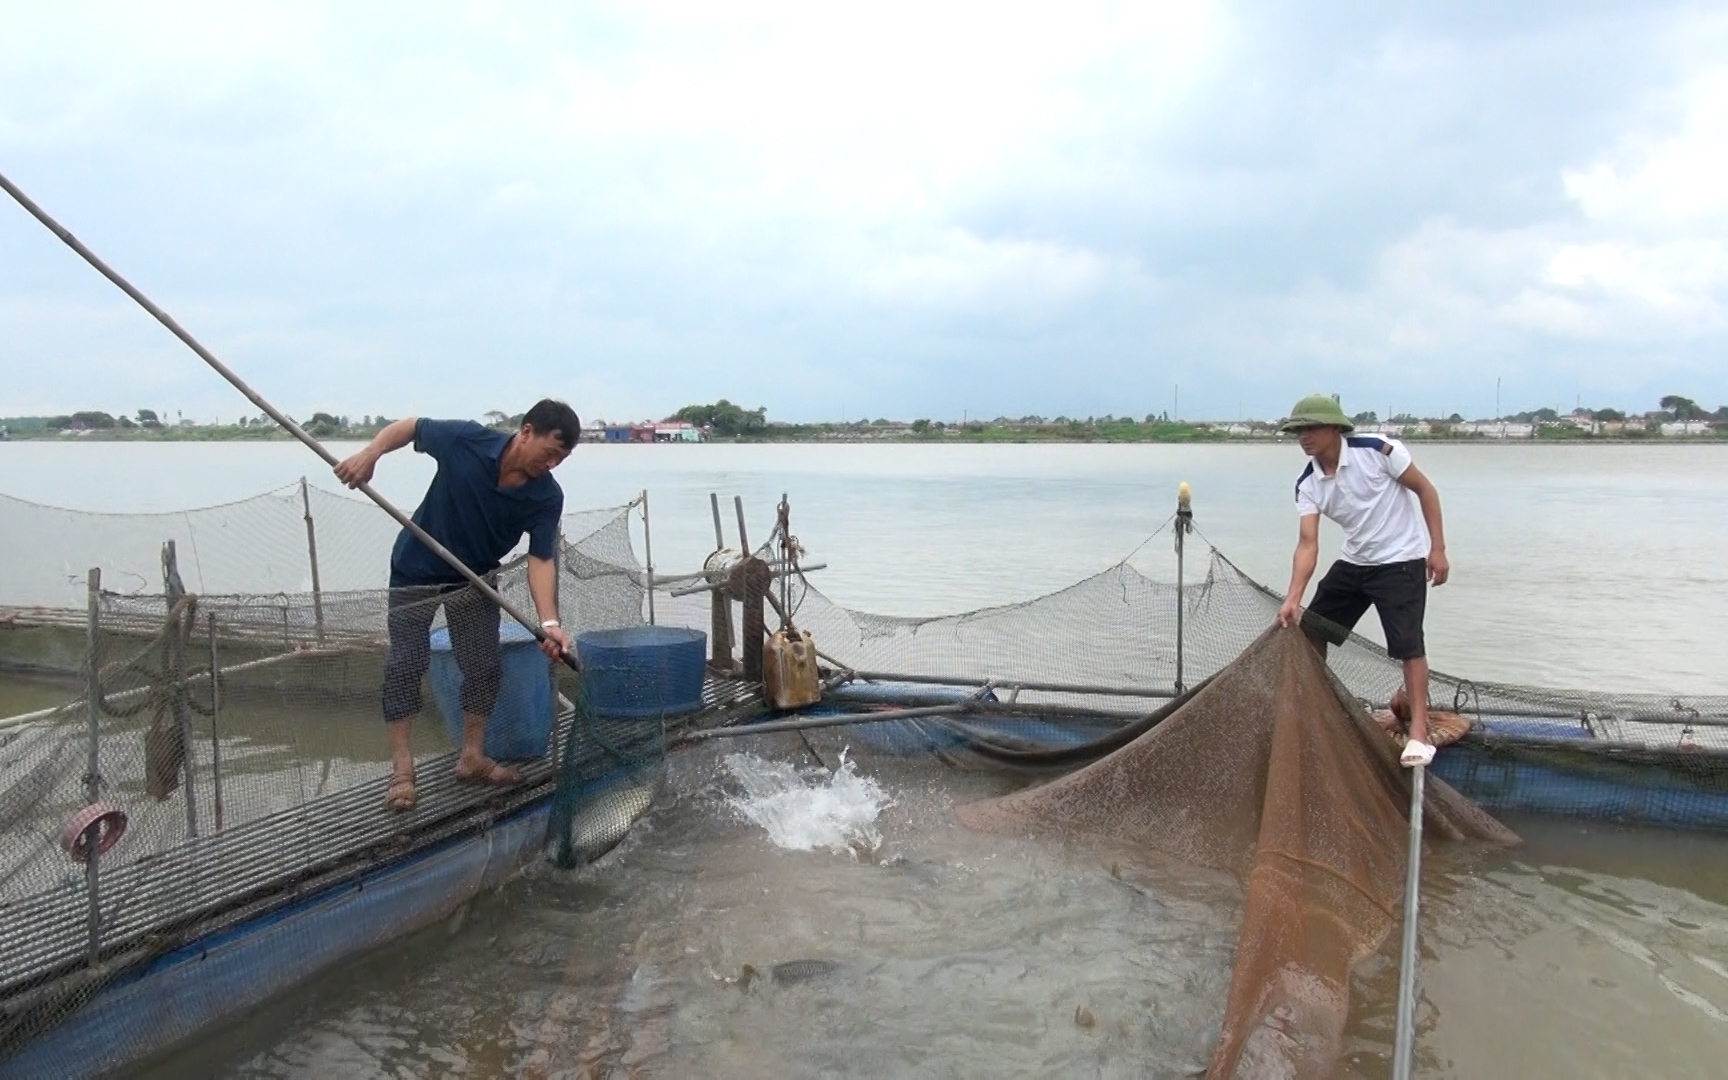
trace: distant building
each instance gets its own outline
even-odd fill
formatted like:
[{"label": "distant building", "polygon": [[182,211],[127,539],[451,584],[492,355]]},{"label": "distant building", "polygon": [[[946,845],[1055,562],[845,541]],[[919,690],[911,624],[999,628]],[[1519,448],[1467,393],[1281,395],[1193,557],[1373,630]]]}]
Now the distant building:
[{"label": "distant building", "polygon": [[690,423],[677,421],[663,422],[645,422],[638,423],[605,425],[602,441],[609,443],[642,443],[697,442],[703,441],[706,433],[704,429]]},{"label": "distant building", "polygon": [[1506,439],[1528,439],[1534,437],[1535,425],[1527,422],[1491,420],[1478,420],[1451,425],[1454,434],[1465,435],[1472,434],[1487,438]]},{"label": "distant building", "polygon": [[1676,437],[1706,435],[1711,434],[1712,428],[1708,422],[1701,420],[1686,420],[1661,423],[1660,430],[1662,435],[1668,437]]},{"label": "distant building", "polygon": [[681,421],[667,421],[652,425],[652,442],[703,442],[704,435],[703,430],[692,423]]}]

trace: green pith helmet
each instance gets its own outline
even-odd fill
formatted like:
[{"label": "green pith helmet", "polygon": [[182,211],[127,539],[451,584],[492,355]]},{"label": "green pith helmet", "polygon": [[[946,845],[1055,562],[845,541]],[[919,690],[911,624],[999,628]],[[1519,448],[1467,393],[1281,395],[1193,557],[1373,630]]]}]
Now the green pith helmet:
[{"label": "green pith helmet", "polygon": [[1309,426],[1330,426],[1338,428],[1345,433],[1353,431],[1354,425],[1343,412],[1339,403],[1334,397],[1324,394],[1313,394],[1303,398],[1294,406],[1289,417],[1282,422],[1280,430],[1289,433]]}]

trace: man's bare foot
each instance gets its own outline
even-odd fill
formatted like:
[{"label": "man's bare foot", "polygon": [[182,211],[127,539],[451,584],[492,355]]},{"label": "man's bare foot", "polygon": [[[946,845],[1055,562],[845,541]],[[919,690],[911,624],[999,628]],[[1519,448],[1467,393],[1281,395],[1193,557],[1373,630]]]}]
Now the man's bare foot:
[{"label": "man's bare foot", "polygon": [[386,806],[390,811],[403,812],[414,809],[417,796],[415,776],[411,768],[405,771],[399,769],[394,772],[387,790],[385,801]]},{"label": "man's bare foot", "polygon": [[520,782],[522,778],[519,771],[480,755],[465,755],[459,759],[455,771],[457,781],[489,784],[497,786],[507,786]]}]

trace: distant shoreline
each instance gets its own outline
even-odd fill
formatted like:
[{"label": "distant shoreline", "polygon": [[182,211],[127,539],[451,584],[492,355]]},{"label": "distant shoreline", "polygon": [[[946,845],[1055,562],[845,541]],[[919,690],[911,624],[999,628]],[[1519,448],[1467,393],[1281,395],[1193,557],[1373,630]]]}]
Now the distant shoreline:
[{"label": "distant shoreline", "polygon": [[[768,436],[716,437],[699,442],[617,443],[583,439],[585,445],[622,446],[777,445],[1093,445],[1296,445],[1290,436],[1224,434],[1196,429],[1179,434],[1142,436],[1051,434],[1029,435],[998,430],[986,432],[849,434],[829,433]],[[1488,446],[1649,446],[1728,445],[1728,431],[1705,434],[1668,436],[1656,434],[1597,436],[1588,434],[1506,438],[1478,435],[1464,437],[1415,434],[1393,436],[1409,444]],[[183,432],[141,432],[30,433],[0,438],[0,443],[62,444],[101,443],[157,444],[294,442],[293,437],[282,431],[221,432],[192,428]],[[360,431],[323,435],[321,441],[335,443],[367,442],[374,432]]]}]

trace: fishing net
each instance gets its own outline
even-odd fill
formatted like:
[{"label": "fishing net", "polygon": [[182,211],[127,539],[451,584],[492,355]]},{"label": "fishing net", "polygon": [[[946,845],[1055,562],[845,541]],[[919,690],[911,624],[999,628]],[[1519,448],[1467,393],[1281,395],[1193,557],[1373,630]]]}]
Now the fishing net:
[{"label": "fishing net", "polygon": [[600,717],[584,701],[578,711],[585,720],[571,726],[565,737],[546,835],[545,854],[558,867],[568,869],[591,863],[619,844],[653,801],[665,777],[665,724],[662,716]]},{"label": "fishing net", "polygon": [[[455,838],[489,835],[481,861],[415,902],[345,926],[344,951],[382,942],[446,912],[479,881],[518,867],[539,850],[561,745],[580,751],[604,726],[573,740],[567,733],[583,713],[582,681],[555,671],[531,639],[467,586],[431,598],[380,588],[304,589],[311,579],[351,586],[384,578],[396,527],[380,510],[337,496],[303,498],[295,487],[290,507],[278,495],[191,514],[118,518],[14,505],[75,558],[92,557],[105,584],[91,591],[88,570],[79,572],[80,607],[72,607],[60,562],[33,590],[9,579],[10,596],[44,603],[10,608],[0,626],[0,658],[16,682],[57,703],[0,720],[0,826],[9,840],[0,856],[0,1075],[80,1075],[115,1067],[184,1033],[179,1015],[163,1015],[147,1030],[118,1029],[83,1008],[99,990],[112,1003],[145,971],[186,945],[335,887],[360,886],[404,860],[439,860]],[[642,626],[646,581],[631,547],[628,507],[566,514],[558,558],[559,617],[572,634]],[[463,783],[455,757],[476,679],[456,652],[463,633],[499,640],[487,703],[486,752],[522,773],[516,784]],[[392,769],[381,709],[391,702],[414,719],[415,801],[406,812],[386,808]],[[664,751],[657,719],[611,741],[636,754],[636,770],[648,776]],[[417,627],[424,666],[393,677],[390,642],[406,617]],[[494,576],[499,593],[531,612],[524,560],[516,557]],[[269,984],[235,972],[197,991],[244,1003]],[[283,970],[318,957],[329,933],[308,931],[289,942]],[[250,588],[222,594],[197,591],[213,581],[235,589],[249,550],[259,556]],[[80,1018],[52,1058],[33,1039],[73,1017]],[[72,541],[85,527],[112,545],[103,559]],[[320,513],[317,548],[307,548],[306,506]],[[17,550],[45,567],[55,561],[34,542]],[[295,551],[301,567],[291,572],[274,553]],[[148,553],[141,537],[170,525]],[[107,1023],[104,1037],[80,1034]]]},{"label": "fishing net", "polygon": [[[89,515],[7,501],[0,509],[0,662],[17,715],[0,718],[0,929],[0,1075],[77,1075],[114,1067],[194,1032],[182,1015],[126,1005],[154,964],[204,972],[189,998],[241,1009],[270,988],[425,923],[538,854],[574,866],[599,856],[654,799],[667,750],[696,726],[745,721],[763,712],[761,684],[709,674],[696,713],[599,714],[590,685],[549,663],[468,592],[412,598],[380,588],[396,526],[370,504],[297,486],[225,507],[167,515]],[[1388,799],[1396,811],[1402,776],[1386,771],[1391,742],[1377,732],[1362,749],[1363,706],[1383,707],[1402,680],[1399,665],[1368,640],[1348,635],[1326,657],[1333,704],[1288,718],[1266,703],[1283,697],[1231,666],[1271,623],[1280,599],[1214,552],[1178,586],[1124,563],[1039,599],[939,618],[903,619],[845,608],[797,574],[770,592],[821,649],[828,710],[936,708],[940,715],[856,724],[847,737],[890,752],[941,753],[956,764],[1061,772],[1119,753],[1073,777],[1121,776],[1115,818],[1132,811],[1146,833],[1142,846],[1233,871],[1251,884],[1294,871],[1292,861],[1246,862],[1242,851],[1304,851],[1325,873],[1285,888],[1303,904],[1334,903],[1355,934],[1327,954],[1301,942],[1298,958],[1335,992],[1357,953],[1384,934],[1385,911],[1337,883],[1380,887],[1402,858],[1384,851]],[[1431,770],[1483,806],[1728,829],[1728,698],[1638,696],[1475,683],[1436,673],[1431,700],[1468,718],[1471,734],[1442,753]],[[559,555],[559,616],[572,634],[643,629],[650,583],[632,550],[628,507],[566,515]],[[455,751],[474,690],[457,649],[476,626],[499,628],[498,699],[484,745],[524,774],[508,787],[458,782]],[[741,605],[698,589],[710,574],[656,581],[657,623],[743,642]],[[1231,1005],[1237,1041],[1247,1047],[1276,1003],[1313,1007],[1322,1037],[1337,1017],[1264,975],[1285,962],[1277,941],[1243,948],[1260,965],[1258,1009]],[[414,706],[415,807],[387,810],[391,773],[380,689]],[[267,920],[283,954],[272,959],[277,980],[219,966],[227,931]],[[1353,801],[1289,816],[1320,831],[1276,836],[1269,802],[1339,786],[1334,773],[1355,769]],[[430,657],[425,677],[387,677],[392,609],[424,626]],[[1145,753],[1164,771],[1216,777],[1217,787],[1147,785],[1119,766]],[[378,905],[368,917],[302,925],[332,895]],[[1276,749],[1306,731],[1316,725],[1339,750],[1316,761]],[[496,585],[517,607],[531,608],[520,559],[499,570]],[[1228,714],[1240,729],[1205,745],[1193,734]],[[1319,685],[1298,667],[1293,699],[1312,706]],[[1433,820],[1469,832],[1466,815],[1440,803]],[[631,671],[590,668],[631,697]],[[1257,755],[1258,775],[1205,765]],[[1276,924],[1278,908],[1252,906],[1251,930]],[[1267,768],[1289,758],[1301,764],[1290,776]],[[92,604],[88,570],[102,573]]]},{"label": "fishing net", "polygon": [[[1213,1076],[1329,1075],[1338,1057],[1353,965],[1377,949],[1400,916],[1409,775],[1399,768],[1392,744],[1347,693],[1340,692],[1317,654],[1297,631],[1268,631],[1149,733],[1091,766],[1040,787],[960,809],[961,819],[974,828],[1002,833],[1088,834],[1236,875],[1246,893],[1243,921],[1220,1041],[1208,1072]],[[1512,841],[1512,834],[1438,780],[1425,791],[1425,830],[1429,836]]]}]

